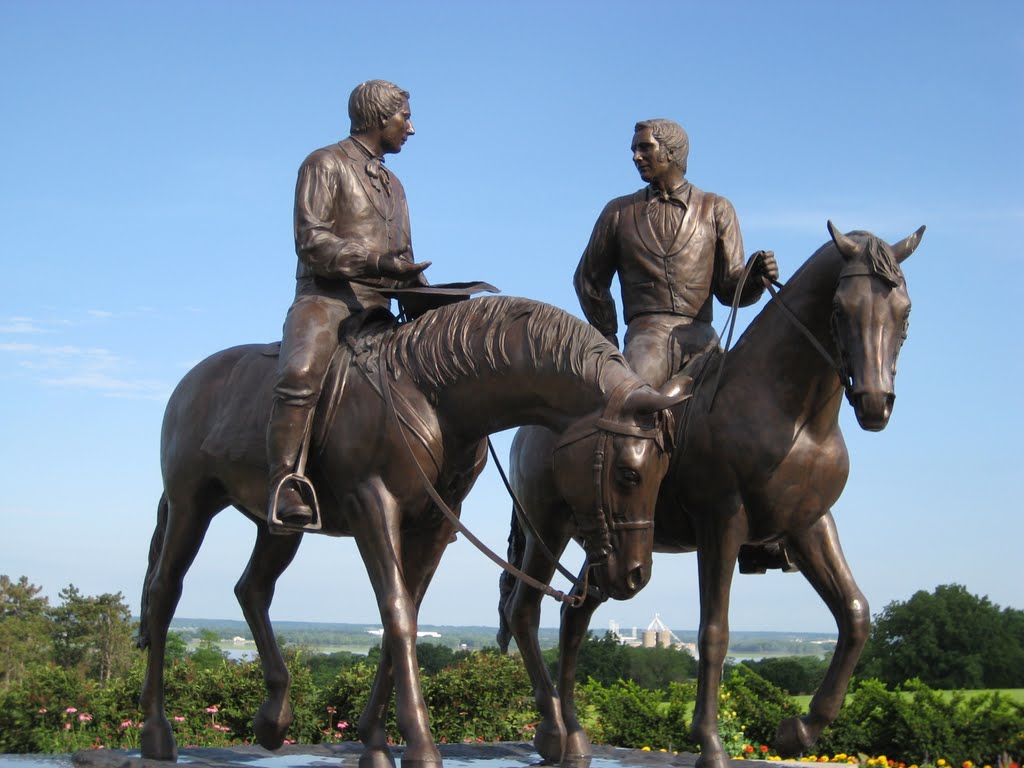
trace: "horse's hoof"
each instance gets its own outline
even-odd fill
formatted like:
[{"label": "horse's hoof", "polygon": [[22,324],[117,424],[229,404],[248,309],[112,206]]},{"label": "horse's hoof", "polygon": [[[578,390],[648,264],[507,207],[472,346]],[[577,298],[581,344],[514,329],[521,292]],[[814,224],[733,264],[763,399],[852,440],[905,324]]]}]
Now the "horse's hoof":
[{"label": "horse's hoof", "polygon": [[394,758],[389,749],[385,748],[368,748],[360,755],[358,763],[358,768],[395,768],[396,764]]},{"label": "horse's hoof", "polygon": [[593,752],[591,743],[585,731],[581,729],[569,733],[566,738],[561,764],[565,768],[587,768],[591,763]]},{"label": "horse's hoof", "polygon": [[695,768],[731,768],[731,762],[725,753],[719,752],[712,754],[707,754],[701,753],[697,758],[695,762]]},{"label": "horse's hoof", "polygon": [[545,764],[556,764],[560,762],[565,751],[565,734],[556,729],[549,729],[539,726],[535,732],[533,743],[535,749]]},{"label": "horse's hoof", "polygon": [[144,759],[177,762],[177,749],[170,722],[164,717],[145,720],[140,736],[141,755]]},{"label": "horse's hoof", "polygon": [[404,756],[400,759],[401,768],[442,768],[443,763],[439,754],[436,758],[432,757],[416,758],[408,758]]},{"label": "horse's hoof", "polygon": [[781,757],[794,757],[806,751],[814,744],[816,737],[808,727],[803,717],[793,717],[782,720],[779,725],[776,733],[773,746]]},{"label": "horse's hoof", "polygon": [[294,719],[290,706],[286,703],[284,707],[277,707],[264,702],[259,709],[253,721],[253,727],[257,742],[261,746],[271,751],[279,749],[283,744],[287,731]]}]

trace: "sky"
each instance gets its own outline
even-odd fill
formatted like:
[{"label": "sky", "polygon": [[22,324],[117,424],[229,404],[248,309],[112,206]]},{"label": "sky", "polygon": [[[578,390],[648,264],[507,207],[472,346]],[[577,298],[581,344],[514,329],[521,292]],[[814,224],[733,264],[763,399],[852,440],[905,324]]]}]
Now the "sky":
[{"label": "sky", "polygon": [[[52,598],[72,582],[85,594],[121,592],[136,613],[160,491],[159,431],[166,400],[178,380],[202,358],[230,345],[276,340],[293,293],[295,260],[290,218],[296,170],[307,153],[348,135],[347,94],[364,79],[387,78],[410,92],[416,135],[387,164],[407,188],[416,260],[432,260],[431,282],[479,280],[580,314],[570,278],[604,203],[642,186],[628,154],[635,121],[655,117],[674,118],[690,133],[689,180],[734,202],[748,251],[774,249],[784,281],[827,239],[826,220],[845,230],[866,229],[893,243],[925,224],[929,230],[905,269],[913,310],[890,426],[880,434],[861,432],[848,406],[840,415],[853,468],[834,512],[848,560],[873,610],[954,581],[1002,606],[1024,609],[1019,496],[1022,450],[1019,232],[1023,225],[1024,5],[1015,2],[707,3],[546,2],[476,3],[61,2],[4,0],[0,14],[0,573],[26,576]],[[275,619],[378,624],[375,602],[353,541],[309,535],[279,584],[271,616]],[[256,529],[230,508],[217,517],[185,582],[179,617],[242,618],[231,590],[249,556]],[[737,630],[833,632],[832,616],[801,575],[773,573],[735,578],[730,623]],[[497,626],[497,568],[461,538],[450,546],[421,610],[421,624]],[[698,626],[696,557],[657,554],[652,581],[635,599],[602,605],[591,626],[645,626],[657,615],[675,630]],[[463,519],[489,546],[503,552],[511,506],[490,466],[464,504]],[[548,600],[541,624],[556,626],[559,606]],[[496,437],[499,454],[507,456],[511,432]],[[741,327],[765,304],[742,310]]]}]

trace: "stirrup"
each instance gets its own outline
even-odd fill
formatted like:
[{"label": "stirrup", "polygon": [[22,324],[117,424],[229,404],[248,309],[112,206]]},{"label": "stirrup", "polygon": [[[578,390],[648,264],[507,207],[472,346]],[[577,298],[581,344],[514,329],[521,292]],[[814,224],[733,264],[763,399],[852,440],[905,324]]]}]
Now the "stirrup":
[{"label": "stirrup", "polygon": [[[276,484],[270,500],[270,507],[268,519],[268,523],[272,532],[276,529],[281,532],[304,531],[320,531],[322,527],[322,519],[314,486],[308,478],[301,474],[291,473],[281,478]],[[299,486],[299,493],[303,496],[303,488],[308,490],[311,510],[313,514],[311,521],[303,525],[292,524],[281,520],[278,514],[278,501],[281,490],[285,483],[295,481]]]}]

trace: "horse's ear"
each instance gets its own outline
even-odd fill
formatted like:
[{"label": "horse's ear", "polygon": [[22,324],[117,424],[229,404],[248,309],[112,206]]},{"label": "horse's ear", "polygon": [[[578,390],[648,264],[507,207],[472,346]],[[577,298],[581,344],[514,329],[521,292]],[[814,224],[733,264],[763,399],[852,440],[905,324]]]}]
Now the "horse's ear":
[{"label": "horse's ear", "polygon": [[907,258],[916,250],[927,227],[922,225],[917,231],[898,243],[891,246],[894,256],[899,264]]},{"label": "horse's ear", "polygon": [[648,386],[642,386],[630,393],[623,405],[623,412],[633,414],[649,414],[667,409],[692,396],[691,389],[693,379],[688,376],[677,375],[664,384],[660,391]]},{"label": "horse's ear", "polygon": [[859,251],[856,241],[848,237],[837,229],[836,229],[830,219],[827,223],[829,233],[838,250],[845,260],[849,260],[855,257]]}]

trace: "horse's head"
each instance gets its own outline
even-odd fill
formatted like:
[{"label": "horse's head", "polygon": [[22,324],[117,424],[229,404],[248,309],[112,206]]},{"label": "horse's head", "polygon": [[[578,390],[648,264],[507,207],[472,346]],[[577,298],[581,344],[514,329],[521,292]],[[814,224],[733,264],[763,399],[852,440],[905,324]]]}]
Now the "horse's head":
[{"label": "horse's head", "polygon": [[668,469],[672,445],[674,420],[668,408],[688,397],[690,379],[682,377],[671,380],[658,392],[633,376],[611,394],[602,413],[593,413],[574,423],[561,434],[553,455],[555,481],[560,493],[573,509],[594,584],[603,593],[616,599],[628,599],[644,587],[651,576],[654,535],[654,511],[662,480]]},{"label": "horse's head", "polygon": [[908,329],[911,304],[900,263],[910,256],[916,248],[925,230],[924,226],[897,244],[889,245],[876,236],[863,232],[844,235],[828,222],[829,231],[836,248],[844,260],[833,302],[832,333],[839,357],[838,363],[848,398],[863,429],[880,432],[887,424],[895,398],[894,383],[897,359]]}]

